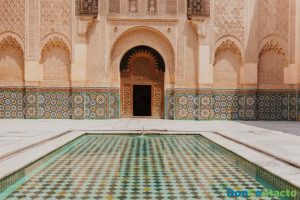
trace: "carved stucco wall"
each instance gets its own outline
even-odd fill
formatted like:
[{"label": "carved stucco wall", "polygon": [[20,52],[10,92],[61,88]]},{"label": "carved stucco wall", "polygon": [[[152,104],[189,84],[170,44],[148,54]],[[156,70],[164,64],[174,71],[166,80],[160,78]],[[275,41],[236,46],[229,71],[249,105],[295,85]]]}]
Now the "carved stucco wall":
[{"label": "carved stucco wall", "polygon": [[101,23],[96,23],[98,24],[94,24],[90,27],[89,32],[87,38],[87,45],[88,43],[87,52],[88,56],[87,67],[87,84],[90,86],[94,86],[101,81],[104,82],[107,80],[107,71],[104,58],[105,58],[105,51],[103,43],[105,43],[105,28],[101,29]]},{"label": "carved stucco wall", "polygon": [[[242,51],[245,51],[245,62],[258,62],[259,54],[259,47],[266,37],[275,36],[279,38],[278,42],[280,42],[282,46],[287,46],[288,54],[289,54],[289,48],[293,53],[294,49],[294,35],[291,31],[295,29],[295,25],[293,23],[295,15],[295,9],[293,8],[294,0],[289,1],[285,0],[265,0],[261,1],[257,0],[250,1],[240,0],[214,0],[212,7],[213,12],[212,16],[213,24],[214,25],[212,31],[213,35],[212,46],[216,47],[213,49],[217,49],[216,42],[220,40],[226,40],[226,36],[231,36],[236,38],[242,47]],[[291,61],[293,61],[293,56],[291,56]]]},{"label": "carved stucco wall", "polygon": [[142,27],[138,27],[132,28],[124,32],[114,40],[110,41],[112,42],[110,58],[110,82],[119,85],[120,79],[119,65],[123,55],[130,49],[137,46],[142,45],[148,46],[153,48],[159,52],[163,58],[165,62],[166,66],[165,81],[166,84],[174,84],[174,74],[176,66],[176,62],[174,50],[173,46],[167,38],[161,33],[153,28],[147,27]]},{"label": "carved stucco wall", "polygon": [[183,73],[179,75],[177,75],[176,83],[179,84],[185,85],[190,87],[194,87],[197,83],[198,79],[197,79],[199,71],[197,65],[198,67],[198,48],[199,44],[198,42],[198,38],[192,26],[188,23],[186,23],[184,27],[184,31],[183,34],[187,36],[185,40],[183,40],[180,42],[183,47],[184,60],[183,65],[178,67],[183,68]]},{"label": "carved stucco wall", "polygon": [[262,1],[258,1],[259,25],[258,29],[259,31],[259,39],[260,41],[267,36],[274,34],[277,35],[287,42],[288,41],[289,13],[289,1],[285,0],[264,0]]},{"label": "carved stucco wall", "polygon": [[244,41],[244,24],[245,4],[245,0],[215,0],[214,7],[213,23],[214,25],[213,31],[214,37],[214,42],[215,42],[224,36],[229,35],[236,37],[239,41]]},{"label": "carved stucco wall", "polygon": [[25,28],[25,0],[0,0],[0,63],[0,85],[5,86],[22,86],[24,83],[24,56],[23,54],[24,50]]},{"label": "carved stucco wall", "polygon": [[279,42],[274,39],[267,41],[264,45],[260,50],[259,60],[258,71],[258,82],[259,88],[267,89],[279,87],[280,89],[284,83],[284,68],[287,67],[288,63],[288,58],[286,53],[286,49],[285,49],[280,46],[280,42]]},{"label": "carved stucco wall", "polygon": [[40,61],[42,69],[41,86],[48,87],[66,87],[70,86],[71,74],[71,68],[72,36],[72,9],[75,2],[70,0],[40,0],[40,42]]},{"label": "carved stucco wall", "polygon": [[[257,0],[250,1],[242,0],[213,0],[211,9],[212,13],[210,20],[214,23],[211,32],[207,31],[208,34],[213,36],[211,41],[212,57],[215,55],[215,51],[218,47],[217,43],[224,41],[230,36],[236,39],[235,43],[239,46],[240,50],[245,57],[245,62],[259,62],[261,46],[264,45],[266,38],[275,36],[279,39],[274,40],[284,49],[288,63],[294,62],[294,31],[295,0],[265,0],[261,1]],[[73,40],[77,32],[73,14],[74,1],[68,0],[29,0],[27,6],[23,0],[0,0],[1,5],[0,10],[0,34],[12,32],[23,50],[26,60],[40,60],[43,47],[55,35],[60,35],[64,42],[68,47],[72,57],[73,50],[72,48],[75,43],[83,42],[80,40]],[[186,13],[186,2],[175,0],[157,0],[153,1],[138,1],[144,4],[143,12],[150,12],[151,5],[155,5],[154,13],[175,15],[176,21],[171,23],[163,21],[155,22],[147,22],[147,26],[154,27],[164,34],[170,41],[173,45],[174,53],[177,59],[174,65],[176,65],[177,78],[176,82],[184,84],[192,84],[196,82],[198,70],[198,58],[197,39],[195,34],[190,25],[185,25],[186,21],[186,17],[177,19],[176,14],[181,13]],[[105,77],[107,77],[109,65],[109,53],[112,44],[104,45],[100,43],[103,38],[109,43],[113,43],[120,34],[127,29],[144,24],[137,21],[143,17],[136,15],[129,15],[133,20],[129,26],[122,22],[111,25],[110,21],[105,18],[104,14],[111,9],[116,10],[124,10],[124,5],[127,13],[129,0],[125,3],[118,0],[99,0],[99,6],[100,15],[97,20],[107,21],[104,23],[97,23],[90,27],[87,38],[88,54],[87,79],[91,81],[103,80],[108,81]],[[115,24],[118,29],[116,34],[113,32]],[[27,41],[23,42],[27,33]],[[30,28],[25,32],[27,26]],[[27,22],[24,16],[28,17]],[[99,56],[100,52],[104,56]],[[166,31],[171,28],[170,32]],[[39,59],[35,58],[36,54]],[[26,14],[25,9],[28,9]]]},{"label": "carved stucco wall", "polygon": [[53,87],[55,86],[66,87],[70,86],[71,74],[71,67],[70,54],[69,47],[64,43],[62,39],[55,37],[54,39],[50,40],[45,44],[42,53],[41,61],[43,75],[41,84],[42,86]]},{"label": "carved stucco wall", "polygon": [[234,41],[227,39],[227,40],[221,43],[217,49],[215,53],[215,60],[213,72],[213,78],[214,88],[238,88],[238,87],[240,83],[240,72],[242,57],[241,51]]},{"label": "carved stucco wall", "polygon": [[0,0],[0,34],[7,31],[17,33],[22,40],[24,40],[25,34],[25,1],[23,0]]},{"label": "carved stucco wall", "polygon": [[72,35],[72,6],[75,2],[71,0],[41,0],[41,4],[40,13],[41,14],[40,21],[40,35],[42,39],[49,34],[56,32],[56,33],[60,33],[64,35],[68,38],[69,41],[71,41]]},{"label": "carved stucco wall", "polygon": [[260,61],[258,69],[258,83],[259,85],[270,84],[283,84],[284,78],[284,64],[283,59],[279,56],[278,55],[275,49],[272,49],[261,53],[260,57]]},{"label": "carved stucco wall", "polygon": [[284,68],[288,67],[288,65],[294,61],[293,57],[294,53],[290,52],[290,50],[294,51],[292,42],[294,37],[290,35],[290,30],[292,30],[295,25],[288,22],[292,20],[293,15],[290,12],[290,1],[280,0],[267,0],[263,1],[258,1],[258,43],[259,41],[258,49],[258,82],[259,88],[265,88],[263,89],[274,88],[283,88],[284,80]]}]

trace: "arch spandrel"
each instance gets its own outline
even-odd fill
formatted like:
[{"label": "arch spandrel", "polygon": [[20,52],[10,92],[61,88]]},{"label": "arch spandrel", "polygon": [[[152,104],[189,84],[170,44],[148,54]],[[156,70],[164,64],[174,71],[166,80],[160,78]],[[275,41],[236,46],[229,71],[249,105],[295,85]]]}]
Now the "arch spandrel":
[{"label": "arch spandrel", "polygon": [[112,46],[110,56],[110,69],[109,67],[110,74],[110,78],[113,86],[119,87],[120,81],[120,75],[119,68],[121,61],[122,57],[126,54],[127,51],[137,46],[141,46],[141,45],[150,47],[156,50],[162,57],[165,62],[166,67],[165,80],[165,85],[174,84],[175,80],[174,76],[176,61],[175,63],[175,58],[174,49],[172,45],[168,39],[160,32],[152,28],[146,27],[136,27],[126,31],[118,37]]}]

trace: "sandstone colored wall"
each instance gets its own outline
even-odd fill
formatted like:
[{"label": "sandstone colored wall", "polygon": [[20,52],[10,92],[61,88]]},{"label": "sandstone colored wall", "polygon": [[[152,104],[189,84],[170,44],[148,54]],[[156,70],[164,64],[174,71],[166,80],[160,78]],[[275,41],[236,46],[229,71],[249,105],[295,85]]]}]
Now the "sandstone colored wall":
[{"label": "sandstone colored wall", "polygon": [[[73,0],[0,0],[0,84],[5,98],[9,99],[17,96],[24,101],[26,112],[32,111],[37,116],[45,116],[41,109],[44,104],[31,104],[25,99],[33,90],[37,99],[49,98],[45,93],[66,93],[65,114],[53,115],[68,118],[75,116],[75,109],[79,117],[93,116],[97,112],[100,119],[108,116],[99,114],[110,109],[110,101],[117,101],[111,112],[120,113],[118,106],[121,100],[117,91],[120,87],[120,78],[119,67],[122,56],[131,48],[138,45],[147,45],[157,50],[166,61],[165,86],[165,118],[178,119],[296,119],[300,111],[298,91],[300,83],[300,61],[298,57],[300,50],[300,32],[299,23],[300,3],[295,0],[210,0],[210,18],[187,20],[186,0],[155,0],[153,5],[146,0],[99,0],[99,13],[96,19],[75,15],[75,4]],[[88,103],[94,103],[90,89],[96,94],[105,96],[106,102],[101,112]],[[84,103],[74,103],[74,94],[83,94]],[[0,108],[2,117],[7,115],[7,103]],[[9,116],[22,116],[15,113]]]}]

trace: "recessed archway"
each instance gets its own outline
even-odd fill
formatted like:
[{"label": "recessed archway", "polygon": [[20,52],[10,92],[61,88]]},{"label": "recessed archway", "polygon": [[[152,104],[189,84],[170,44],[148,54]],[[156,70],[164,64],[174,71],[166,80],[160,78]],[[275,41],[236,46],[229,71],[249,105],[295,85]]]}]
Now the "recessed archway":
[{"label": "recessed archway", "polygon": [[119,66],[122,58],[126,52],[135,47],[142,45],[150,47],[155,49],[162,57],[165,63],[165,85],[167,89],[172,88],[175,82],[175,75],[176,63],[174,47],[167,36],[158,30],[151,27],[142,26],[138,26],[129,29],[123,32],[117,37],[113,41],[111,45],[110,60],[110,67],[108,68],[110,83],[111,86],[116,87],[120,86],[120,73]]},{"label": "recessed archway", "polygon": [[47,41],[43,47],[41,53],[41,57],[40,62],[42,66],[43,77],[41,82],[41,86],[48,87],[55,87],[59,86],[68,87],[70,86],[71,74],[71,53],[69,48],[65,41],[61,38],[57,36],[54,36]]},{"label": "recessed archway", "polygon": [[122,117],[140,117],[144,116],[158,118],[163,118],[163,104],[164,94],[164,83],[165,63],[161,55],[154,49],[150,47],[146,46],[138,46],[129,50],[123,57],[120,64],[120,71],[121,93],[121,113]]},{"label": "recessed archway", "polygon": [[0,36],[0,85],[3,86],[23,86],[24,84],[24,56],[23,49],[17,37],[13,37],[16,35],[11,34],[7,34],[6,36],[5,34]]}]

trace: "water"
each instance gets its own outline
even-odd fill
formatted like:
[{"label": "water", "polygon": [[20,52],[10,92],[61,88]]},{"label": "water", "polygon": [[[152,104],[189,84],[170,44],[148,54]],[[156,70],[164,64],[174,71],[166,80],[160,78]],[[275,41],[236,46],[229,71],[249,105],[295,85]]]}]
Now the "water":
[{"label": "water", "polygon": [[266,189],[266,186],[235,165],[235,163],[213,148],[199,136],[105,136],[87,135],[78,139],[78,142],[69,145],[67,151],[32,176],[25,179],[7,190],[7,199],[182,199],[227,199],[227,189],[242,190],[248,189],[259,190]]}]

